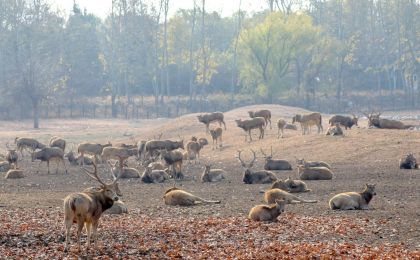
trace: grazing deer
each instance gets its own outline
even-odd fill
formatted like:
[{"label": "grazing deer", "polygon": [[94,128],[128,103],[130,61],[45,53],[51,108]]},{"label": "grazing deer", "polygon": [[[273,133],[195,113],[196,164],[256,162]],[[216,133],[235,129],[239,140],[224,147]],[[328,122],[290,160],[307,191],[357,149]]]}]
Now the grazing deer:
[{"label": "grazing deer", "polygon": [[219,127],[215,129],[211,129],[210,132],[212,138],[213,144],[212,148],[213,150],[216,145],[216,150],[218,147],[222,147],[222,135],[223,131],[222,128]]},{"label": "grazing deer", "polygon": [[51,138],[49,142],[49,146],[52,147],[57,147],[63,150],[64,152],[66,147],[66,143],[65,139],[55,136],[51,137]]},{"label": "grazing deer", "polygon": [[329,200],[329,205],[332,210],[368,210],[369,208],[368,204],[376,193],[375,189],[375,185],[370,184],[366,184],[364,191],[360,192],[347,192],[338,194]]},{"label": "grazing deer", "polygon": [[209,124],[212,122],[218,122],[220,127],[221,127],[223,123],[224,127],[224,130],[226,130],[226,125],[224,121],[224,117],[223,113],[219,112],[215,112],[213,113],[209,113],[197,116],[199,122],[204,123],[206,126],[206,131],[208,134],[209,130]]},{"label": "grazing deer", "polygon": [[85,191],[71,194],[64,199],[64,223],[66,231],[66,238],[64,251],[67,252],[70,241],[70,232],[73,222],[77,222],[77,235],[78,251],[81,251],[80,239],[82,230],[86,224],[87,236],[87,250],[89,249],[91,241],[91,231],[93,231],[92,239],[96,248],[97,236],[97,230],[102,213],[113,206],[114,202],[119,200],[119,196],[122,196],[121,192],[118,187],[118,177],[113,176],[114,178],[113,182],[108,184],[101,180],[98,175],[96,163],[94,165],[93,173],[84,168],[82,168],[87,175],[96,181],[100,183],[100,190]]},{"label": "grazing deer", "polygon": [[55,160],[57,164],[56,173],[58,173],[58,168],[61,161],[64,166],[65,169],[65,173],[67,173],[67,170],[64,158],[64,152],[61,148],[55,147],[46,147],[39,151],[33,153],[33,161],[36,160],[40,160],[40,162],[38,168],[40,166],[42,162],[47,162],[48,174],[50,173],[50,161]]},{"label": "grazing deer", "polygon": [[322,121],[322,117],[320,113],[316,112],[305,115],[296,114],[292,119],[292,123],[298,122],[301,124],[302,134],[303,136],[307,133],[309,134],[311,124],[312,125],[316,125],[318,129],[318,134],[322,132],[323,132]]},{"label": "grazing deer", "polygon": [[23,150],[27,150],[26,149],[30,150],[31,156],[31,158],[33,158],[33,154],[35,150],[40,149],[42,149],[46,147],[45,145],[32,138],[23,138],[17,137],[15,138],[15,142],[17,149],[15,150],[20,151],[22,160],[23,158]]},{"label": "grazing deer", "polygon": [[253,158],[250,163],[245,163],[241,157],[242,150],[241,152],[239,149],[238,154],[238,159],[245,170],[243,178],[243,182],[246,184],[261,184],[272,183],[277,180],[277,178],[274,174],[273,172],[265,170],[257,171],[252,171],[251,169],[253,166],[256,160],[256,156],[255,151],[251,150],[252,154],[253,154]]},{"label": "grazing deer", "polygon": [[265,125],[268,126],[268,121],[270,124],[270,129],[272,129],[271,122],[271,111],[269,110],[260,110],[256,111],[248,111],[250,118],[261,117],[265,119]]},{"label": "grazing deer", "polygon": [[353,113],[353,118],[347,116],[337,115],[333,116],[329,121],[330,126],[333,126],[337,124],[337,123],[345,127],[345,130],[350,129],[353,125],[358,126],[358,117],[356,117]]},{"label": "grazing deer", "polygon": [[18,152],[17,154],[16,149],[12,149],[9,147],[9,143],[6,143],[7,152],[5,157],[10,166],[13,165],[15,170],[16,169],[18,168],[17,162],[18,164]]},{"label": "grazing deer", "polygon": [[262,148],[260,149],[265,159],[264,169],[267,170],[292,170],[292,167],[290,163],[286,160],[277,159],[273,159],[273,151],[271,146],[271,154],[269,155],[265,154]]},{"label": "grazing deer", "polygon": [[[251,142],[252,140],[251,131],[252,129],[256,129],[258,128],[260,132],[259,139],[263,139],[264,137],[264,131],[265,123],[265,119],[261,117],[257,117],[249,120],[243,120],[239,119],[234,121],[236,122],[238,127],[243,129],[246,133],[247,131],[250,139]],[[245,135],[245,143],[247,140],[247,135]]]},{"label": "grazing deer", "polygon": [[284,200],[287,204],[304,203],[316,203],[319,201],[315,200],[305,200],[298,197],[289,193],[289,192],[276,188],[269,190],[265,192],[264,197],[264,201],[268,203],[269,204],[273,203],[277,200]]},{"label": "grazing deer", "polygon": [[216,200],[207,200],[194,195],[188,192],[182,190],[175,187],[174,187],[167,190],[163,198],[166,205],[178,206],[191,206],[203,204],[220,204],[220,200],[214,201]]},{"label": "grazing deer", "polygon": [[201,181],[204,182],[216,182],[221,181],[226,178],[225,177],[226,171],[225,171],[222,169],[211,169],[211,166],[209,165],[205,165],[205,169],[201,177]]},{"label": "grazing deer", "polygon": [[259,221],[276,222],[278,217],[284,210],[286,202],[283,200],[276,200],[274,204],[268,205],[258,205],[252,208],[249,213],[248,218],[255,221]]}]

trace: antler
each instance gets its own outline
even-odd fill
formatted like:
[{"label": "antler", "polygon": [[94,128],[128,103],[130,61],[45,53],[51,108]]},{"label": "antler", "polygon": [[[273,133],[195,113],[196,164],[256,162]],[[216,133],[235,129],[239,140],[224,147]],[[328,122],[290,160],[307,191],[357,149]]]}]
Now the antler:
[{"label": "antler", "polygon": [[251,151],[253,154],[253,158],[251,162],[250,164],[249,162],[249,167],[247,168],[249,168],[253,167],[254,163],[256,160],[256,152],[255,151],[251,149]]},{"label": "antler", "polygon": [[262,148],[260,148],[260,150],[264,157],[268,157],[267,156],[264,152]]},{"label": "antler", "polygon": [[99,177],[97,173],[97,166],[95,162],[93,162],[94,171],[92,172],[91,172],[87,169],[83,167],[82,168],[88,176],[97,181],[103,185],[106,185]]},{"label": "antler", "polygon": [[241,158],[241,152],[243,151],[239,150],[238,151],[238,158],[237,156],[238,159],[241,163],[242,167],[246,168],[246,164]]},{"label": "antler", "polygon": [[9,143],[8,141],[6,144],[6,148],[9,150],[10,150]]}]

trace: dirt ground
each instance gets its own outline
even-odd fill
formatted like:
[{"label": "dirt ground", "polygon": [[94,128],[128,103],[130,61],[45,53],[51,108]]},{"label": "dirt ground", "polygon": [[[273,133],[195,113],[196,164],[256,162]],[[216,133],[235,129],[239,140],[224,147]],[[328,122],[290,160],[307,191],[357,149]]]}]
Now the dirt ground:
[{"label": "dirt ground", "polygon": [[[316,204],[287,205],[286,212],[305,221],[305,217],[321,219],[350,220],[355,221],[356,225],[362,220],[370,223],[365,225],[366,232],[345,238],[344,242],[375,246],[399,244],[411,252],[420,251],[420,170],[399,170],[398,159],[403,153],[412,152],[420,158],[420,131],[368,129],[366,119],[360,119],[359,126],[345,132],[345,137],[333,137],[317,134],[313,128],[311,134],[302,136],[300,131],[286,130],[284,139],[277,139],[276,121],[281,117],[289,121],[294,114],[307,112],[302,109],[273,105],[263,105],[240,108],[224,113],[228,129],[223,134],[223,145],[222,149],[212,150],[211,144],[202,149],[200,165],[184,163],[184,173],[189,179],[181,182],[182,188],[204,198],[221,200],[222,204],[187,208],[164,206],[162,198],[165,190],[174,184],[169,182],[162,185],[142,183],[139,179],[120,180],[120,187],[124,195],[123,200],[128,206],[131,213],[147,219],[160,218],[180,218],[205,220],[212,219],[245,219],[251,207],[262,202],[262,190],[268,189],[270,185],[246,185],[242,183],[243,169],[236,158],[238,150],[243,150],[244,156],[250,158],[250,148],[259,151],[261,147],[267,152],[273,147],[274,157],[289,160],[293,166],[293,170],[276,172],[278,178],[297,177],[296,157],[312,160],[323,160],[332,166],[335,176],[332,181],[307,181],[308,187],[313,191],[298,195],[304,198],[319,200]],[[205,127],[197,121],[196,113],[173,119],[141,120],[134,121],[114,120],[51,120],[41,121],[41,130],[31,130],[31,122],[0,122],[0,147],[5,147],[6,142],[13,143],[15,137],[34,137],[45,143],[54,135],[63,137],[69,141],[68,149],[76,149],[76,144],[82,141],[111,142],[122,141],[131,142],[131,136],[138,140],[147,140],[162,133],[164,139],[177,139],[181,137],[186,140],[193,136],[211,138],[205,132]],[[56,174],[47,174],[46,165],[38,166],[38,162],[31,162],[27,153],[26,158],[19,162],[25,173],[25,178],[16,180],[8,180],[0,176],[0,212],[19,215],[18,208],[32,209],[61,213],[62,199],[70,193],[95,185],[78,167],[69,166],[69,174],[65,174],[62,169]],[[328,201],[334,194],[346,191],[361,191],[366,183],[376,183],[377,193],[370,205],[373,210],[340,212],[329,210]],[[253,141],[249,143],[244,141],[244,132],[236,126],[234,119],[247,117],[247,110],[270,108],[273,116],[273,127],[266,130],[266,139],[258,140],[255,132]],[[219,183],[208,184],[198,181],[206,162],[216,168],[221,168],[227,171],[227,180]],[[390,112],[386,115],[420,115],[420,111]],[[104,164],[100,168],[102,176],[109,176],[109,169]],[[328,236],[321,237],[317,236],[317,242],[329,242],[332,238]],[[259,157],[255,169],[261,169],[265,160]],[[323,115],[324,131],[327,127],[329,115]],[[9,220],[3,219],[3,225],[9,221],[19,224],[19,219]],[[0,248],[9,244],[0,240]],[[130,166],[137,167],[135,161],[130,161]],[[55,169],[54,163],[51,168],[53,173]]]}]

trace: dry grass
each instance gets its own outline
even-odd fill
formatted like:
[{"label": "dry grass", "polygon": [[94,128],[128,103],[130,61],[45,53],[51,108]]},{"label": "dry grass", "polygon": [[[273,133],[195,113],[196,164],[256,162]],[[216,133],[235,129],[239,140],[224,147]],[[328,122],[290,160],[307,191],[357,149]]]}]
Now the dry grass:
[{"label": "dry grass", "polygon": [[[246,185],[242,183],[242,170],[239,163],[235,157],[238,149],[244,150],[245,156],[250,156],[248,149],[273,148],[275,157],[291,161],[295,170],[276,173],[279,178],[285,178],[290,175],[297,178],[297,171],[295,165],[295,157],[303,157],[309,160],[322,160],[328,162],[333,168],[336,177],[330,181],[308,181],[307,183],[312,192],[300,195],[305,198],[320,200],[318,204],[288,206],[285,210],[300,217],[309,216],[318,218],[329,217],[344,217],[369,219],[377,223],[383,223],[380,229],[369,235],[360,234],[359,242],[377,245],[404,243],[404,246],[412,250],[419,249],[420,202],[420,171],[398,170],[398,158],[402,153],[413,152],[420,158],[420,131],[366,129],[366,120],[361,120],[360,127],[345,132],[345,137],[330,137],[315,134],[315,128],[310,135],[302,136],[299,131],[285,130],[285,138],[277,139],[276,121],[279,117],[288,120],[296,113],[305,113],[303,109],[271,105],[262,105],[241,108],[225,113],[227,129],[223,134],[223,147],[216,151],[211,150],[211,145],[204,148],[202,152],[202,163],[210,163],[215,167],[224,169],[228,172],[226,182],[211,184],[198,182],[204,166],[200,165],[185,165],[184,173],[194,179],[182,182],[182,188],[202,197],[221,200],[223,204],[187,209],[175,208],[163,205],[162,197],[164,192],[172,183],[162,185],[142,184],[139,179],[123,180],[120,185],[129,208],[151,217],[192,218],[205,219],[213,217],[220,218],[245,217],[252,206],[261,203],[263,197],[258,191],[267,189],[270,185]],[[85,140],[102,142],[111,141],[129,141],[129,135],[134,135],[137,140],[148,139],[162,132],[165,139],[182,137],[187,140],[192,136],[211,138],[205,132],[205,126],[199,123],[195,113],[174,119],[128,121],[116,120],[59,120],[42,121],[41,130],[32,130],[30,122],[0,124],[0,145],[13,140],[15,136],[34,136],[45,142],[52,135],[59,135],[75,143]],[[60,208],[64,197],[71,192],[78,191],[95,184],[76,167],[71,167],[69,175],[59,174],[47,175],[45,165],[38,174],[36,164],[27,159],[22,163],[27,177],[19,180],[6,180],[0,177],[0,204],[11,210],[18,207],[33,208]],[[372,211],[334,212],[329,210],[327,201],[334,194],[345,191],[358,191],[368,182],[377,184],[377,195],[371,203]],[[235,125],[234,118],[247,118],[247,111],[255,109],[271,109],[273,116],[273,130],[267,129],[265,140],[258,140],[255,131],[253,143],[244,142],[244,132]],[[262,168],[263,159],[259,158],[255,168]],[[328,116],[323,117],[324,130],[327,126]],[[104,175],[108,170],[103,166],[101,170]],[[328,242],[328,237],[324,237],[322,242]]]}]

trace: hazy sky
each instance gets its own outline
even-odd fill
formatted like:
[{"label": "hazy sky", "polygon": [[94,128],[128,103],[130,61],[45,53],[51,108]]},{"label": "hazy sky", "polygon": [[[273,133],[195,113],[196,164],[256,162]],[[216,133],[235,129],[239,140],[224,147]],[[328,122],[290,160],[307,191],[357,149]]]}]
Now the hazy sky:
[{"label": "hazy sky", "polygon": [[[91,13],[103,18],[110,12],[111,4],[111,0],[76,0],[76,3],[80,6],[82,10],[86,8],[90,14]],[[224,16],[230,15],[238,9],[239,0],[206,0],[206,11],[216,11],[220,13]],[[250,12],[263,10],[267,5],[264,0],[242,0],[241,9]],[[193,0],[170,0],[170,5],[169,9],[172,14],[177,10],[181,8],[185,9],[193,7]],[[57,7],[64,11],[68,15],[72,8],[73,4],[73,0],[50,0],[54,7]],[[201,0],[196,0],[197,4],[201,4]],[[159,1],[157,0],[152,1],[157,4]],[[146,2],[150,2],[150,0]]]}]

